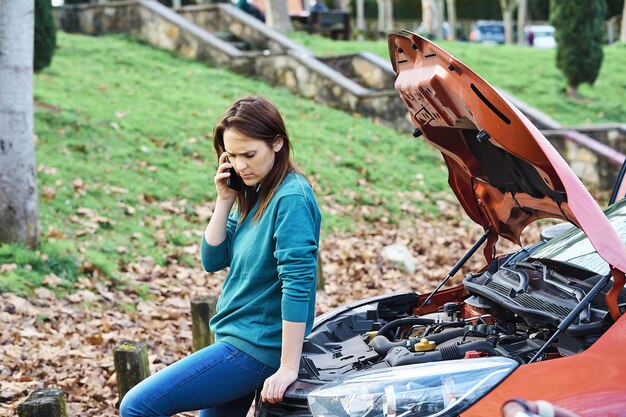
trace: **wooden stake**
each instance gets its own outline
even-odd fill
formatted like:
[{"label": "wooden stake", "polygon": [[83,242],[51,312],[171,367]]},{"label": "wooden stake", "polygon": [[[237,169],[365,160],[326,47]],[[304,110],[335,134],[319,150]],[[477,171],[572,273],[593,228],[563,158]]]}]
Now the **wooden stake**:
[{"label": "wooden stake", "polygon": [[208,324],[211,317],[215,314],[215,310],[217,301],[217,297],[210,297],[207,299],[200,300],[196,299],[191,301],[192,331],[192,349],[194,352],[199,350],[214,343],[214,335],[209,328]]},{"label": "wooden stake", "polygon": [[116,374],[119,400],[118,401],[118,406],[125,394],[133,387],[150,375],[147,351],[145,344],[128,340],[124,340],[114,349],[114,363]]},{"label": "wooden stake", "polygon": [[324,290],[325,284],[325,280],[322,267],[322,261],[321,256],[318,248],[318,252],[317,273],[317,290],[325,291]]},{"label": "wooden stake", "polygon": [[61,389],[54,387],[39,389],[30,394],[24,402],[20,403],[17,407],[17,415],[20,417],[67,417],[66,402],[64,394]]}]

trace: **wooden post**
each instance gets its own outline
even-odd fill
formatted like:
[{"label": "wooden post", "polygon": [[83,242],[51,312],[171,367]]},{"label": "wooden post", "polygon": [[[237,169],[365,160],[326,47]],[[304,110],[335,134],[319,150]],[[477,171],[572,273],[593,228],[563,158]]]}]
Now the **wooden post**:
[{"label": "wooden post", "polygon": [[64,394],[61,389],[54,387],[39,389],[30,394],[24,402],[20,403],[17,407],[17,415],[20,417],[67,417],[66,402]]},{"label": "wooden post", "polygon": [[214,343],[214,335],[209,328],[208,324],[210,319],[215,313],[217,298],[215,297],[210,297],[207,299],[200,300],[196,299],[191,301],[192,331],[192,349],[194,352],[199,350]]},{"label": "wooden post", "polygon": [[319,290],[324,291],[325,283],[325,279],[323,273],[321,256],[318,248],[318,252],[317,273],[317,290]]},{"label": "wooden post", "polygon": [[123,340],[114,350],[114,364],[117,378],[118,396],[118,406],[126,393],[133,387],[150,375],[147,351],[145,344],[127,340]]}]

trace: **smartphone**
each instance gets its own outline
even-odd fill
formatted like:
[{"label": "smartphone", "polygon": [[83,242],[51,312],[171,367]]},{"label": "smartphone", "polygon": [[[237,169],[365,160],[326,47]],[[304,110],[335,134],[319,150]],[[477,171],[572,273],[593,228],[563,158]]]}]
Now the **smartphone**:
[{"label": "smartphone", "polygon": [[[227,178],[227,186],[232,189],[236,191],[241,191],[241,190],[243,186],[243,181],[241,177],[237,173],[235,169],[231,167],[232,168],[229,168],[230,177]],[[231,162],[228,160],[227,158],[228,162]]]}]

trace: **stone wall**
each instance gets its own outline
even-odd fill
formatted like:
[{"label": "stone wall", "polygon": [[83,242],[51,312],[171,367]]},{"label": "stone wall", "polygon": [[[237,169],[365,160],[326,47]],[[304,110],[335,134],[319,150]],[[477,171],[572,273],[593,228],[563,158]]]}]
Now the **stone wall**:
[{"label": "stone wall", "polygon": [[339,72],[354,80],[361,85],[374,91],[385,90],[394,90],[395,74],[389,67],[389,71],[371,59],[370,54],[360,53],[357,54],[323,57],[319,59]]},{"label": "stone wall", "polygon": [[588,143],[589,136],[573,130],[550,130],[542,132],[545,136],[569,164],[573,171],[586,185],[605,190],[611,190],[616,180],[620,168],[625,156],[615,149],[599,141]]},{"label": "stone wall", "polygon": [[84,4],[54,8],[58,27],[65,31],[96,35],[102,35],[112,33],[125,33],[158,47],[174,51],[183,57],[206,62],[216,66],[227,66],[236,72],[249,74],[255,54],[243,52],[222,41],[214,35],[193,24],[168,8],[154,1],[143,0],[111,2],[104,4]]},{"label": "stone wall", "polygon": [[587,125],[575,126],[568,126],[567,130],[574,130],[583,133],[616,150],[626,155],[626,124],[613,124],[599,124],[591,126]]},{"label": "stone wall", "polygon": [[139,15],[139,9],[137,1],[121,1],[105,5],[85,4],[70,6],[58,7],[54,9],[54,14],[57,26],[65,32],[74,33],[80,33],[92,35],[101,35],[115,33],[130,33],[141,25]]},{"label": "stone wall", "polygon": [[256,49],[269,51],[273,53],[284,54],[290,50],[308,53],[311,52],[281,34],[270,29],[259,20],[230,5],[224,4],[205,4],[207,5],[187,6],[176,10],[181,16],[202,28],[210,32],[218,31],[231,33],[238,38],[245,40]]}]

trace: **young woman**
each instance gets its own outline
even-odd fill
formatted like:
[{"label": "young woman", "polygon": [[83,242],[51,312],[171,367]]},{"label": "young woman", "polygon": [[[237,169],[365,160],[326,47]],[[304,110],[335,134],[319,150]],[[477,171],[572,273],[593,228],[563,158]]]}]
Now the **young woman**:
[{"label": "young woman", "polygon": [[[121,403],[120,412],[123,417],[143,417],[170,416],[183,411],[200,410],[200,417],[245,417],[254,398],[255,390],[261,389],[261,400],[273,403],[281,401],[287,387],[297,378],[303,340],[312,327],[315,310],[316,269],[321,217],[312,189],[290,160],[290,142],[283,120],[275,106],[263,97],[245,97],[233,103],[217,124],[214,131],[214,144],[219,164],[214,178],[217,194],[215,209],[201,241],[201,260],[206,271],[213,272],[229,267],[215,315],[209,323],[217,342],[177,362],[148,378],[128,392]],[[233,183],[238,175],[242,183],[239,191],[229,187],[229,178]]]}]

